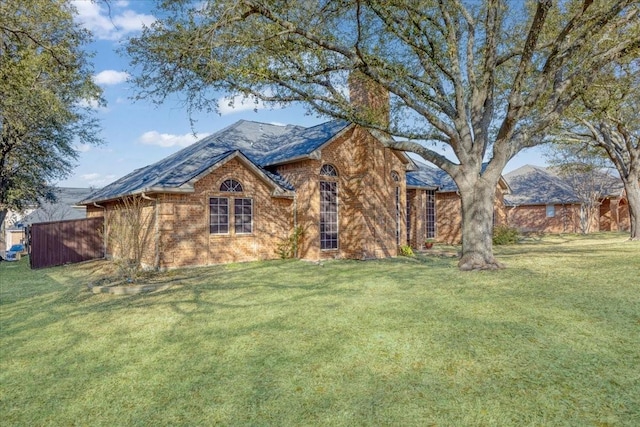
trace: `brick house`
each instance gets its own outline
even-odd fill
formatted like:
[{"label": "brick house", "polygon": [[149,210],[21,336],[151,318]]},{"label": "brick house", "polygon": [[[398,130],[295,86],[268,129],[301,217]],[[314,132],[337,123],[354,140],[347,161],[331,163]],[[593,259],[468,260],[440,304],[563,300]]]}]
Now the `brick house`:
[{"label": "brick house", "polygon": [[[505,175],[505,179],[512,191],[505,198],[508,224],[524,232],[563,233],[576,233],[581,231],[580,219],[583,203],[569,182],[558,175],[552,169],[526,165]],[[618,231],[629,230],[630,222],[627,203],[624,194],[622,181],[604,173],[598,189],[600,194],[597,212],[593,213],[590,231]]]},{"label": "brick house", "polygon": [[[452,180],[442,171],[414,161],[405,153],[388,147],[385,135],[378,135],[352,123],[334,120],[313,127],[279,126],[249,121],[240,121],[156,163],[137,170],[94,193],[80,203],[87,207],[87,217],[104,216],[108,234],[110,216],[117,213],[125,197],[136,195],[146,203],[141,209],[151,220],[151,238],[144,253],[144,264],[162,269],[175,267],[278,258],[277,248],[297,230],[301,231],[296,254],[299,258],[313,260],[336,258],[364,259],[396,256],[401,246],[409,244],[418,249],[423,248],[427,238],[445,242],[460,241],[461,205]],[[389,121],[389,94],[367,79],[355,74],[349,78],[350,99],[354,107],[365,112],[376,121]],[[505,217],[503,194],[509,188],[501,181],[496,200],[497,221]],[[108,245],[107,253],[118,251]]]},{"label": "brick house", "polygon": [[[364,128],[343,121],[331,121],[312,127],[282,126],[246,121],[240,121],[152,165],[139,169],[92,194],[80,204],[87,206],[87,216],[109,216],[125,196],[138,195],[145,200],[149,217],[153,219],[152,236],[144,257],[145,265],[164,268],[277,258],[277,246],[289,238],[296,228],[302,230],[297,257],[312,260],[335,258],[363,259],[396,256],[400,246],[409,244],[415,248],[422,248],[427,237],[446,242],[460,241],[460,201],[452,181],[443,171],[415,162],[404,153],[389,148]],[[499,219],[505,216],[502,194],[507,185],[502,184],[496,204]]]}]

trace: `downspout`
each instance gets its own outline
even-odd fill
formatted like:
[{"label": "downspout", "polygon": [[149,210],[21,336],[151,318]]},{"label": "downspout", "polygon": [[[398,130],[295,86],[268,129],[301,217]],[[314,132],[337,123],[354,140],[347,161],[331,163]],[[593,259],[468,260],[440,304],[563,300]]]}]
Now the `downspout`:
[{"label": "downspout", "polygon": [[94,202],[93,201],[93,206],[97,208],[103,209],[103,229],[102,233],[103,241],[103,257],[107,259],[107,230],[106,211],[106,207],[105,207]]},{"label": "downspout", "polygon": [[[293,230],[294,236],[297,235],[297,193],[294,193],[293,200],[293,218],[294,228]],[[296,249],[294,255],[294,256],[297,260],[298,257],[299,247],[299,240],[296,244]]]},{"label": "downspout", "polygon": [[154,232],[155,236],[154,251],[155,252],[154,257],[154,267],[157,271],[159,268],[160,259],[159,252],[159,221],[158,206],[158,202],[157,198],[152,198],[148,196],[142,191],[141,196],[144,200],[154,201]]}]

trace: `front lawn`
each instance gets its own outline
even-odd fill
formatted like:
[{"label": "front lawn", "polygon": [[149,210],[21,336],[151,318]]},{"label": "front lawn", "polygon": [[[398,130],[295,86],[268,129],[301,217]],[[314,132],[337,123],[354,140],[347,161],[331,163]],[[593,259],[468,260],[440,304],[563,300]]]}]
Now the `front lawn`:
[{"label": "front lawn", "polygon": [[455,258],[427,256],[373,261],[336,261],[317,264],[298,261],[273,261],[170,271],[161,278],[174,286],[162,292],[132,296],[94,295],[86,287],[104,273],[105,261],[31,271],[25,258],[17,263],[0,262],[0,425],[171,425],[392,425],[413,426],[511,425],[640,426],[640,245],[621,234],[601,234],[589,237],[561,236],[495,249],[508,270],[464,273],[457,270]]}]

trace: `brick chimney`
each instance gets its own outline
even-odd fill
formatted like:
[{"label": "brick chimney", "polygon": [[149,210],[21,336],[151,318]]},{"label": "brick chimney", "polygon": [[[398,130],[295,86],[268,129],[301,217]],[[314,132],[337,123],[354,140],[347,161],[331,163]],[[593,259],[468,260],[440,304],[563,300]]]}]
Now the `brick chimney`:
[{"label": "brick chimney", "polygon": [[349,76],[348,80],[351,104],[363,115],[366,120],[375,125],[385,128],[389,125],[390,115],[390,99],[388,91],[360,71],[354,71]]}]

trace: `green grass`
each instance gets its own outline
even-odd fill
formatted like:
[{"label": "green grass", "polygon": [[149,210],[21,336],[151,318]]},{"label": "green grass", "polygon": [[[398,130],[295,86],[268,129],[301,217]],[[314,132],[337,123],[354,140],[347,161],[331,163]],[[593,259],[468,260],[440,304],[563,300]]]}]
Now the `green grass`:
[{"label": "green grass", "polygon": [[559,426],[640,426],[640,245],[619,234],[587,236],[559,236],[495,249],[508,270],[466,273],[457,271],[455,258],[423,256],[376,261],[332,261],[321,265],[296,261],[273,261],[171,271],[156,278],[174,284],[168,291],[136,296],[93,295],[86,285],[99,279],[105,272],[105,262],[30,271],[26,261],[0,264],[0,425],[39,425],[316,425]]}]

